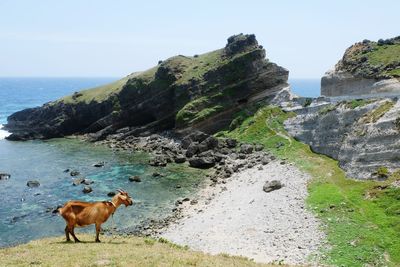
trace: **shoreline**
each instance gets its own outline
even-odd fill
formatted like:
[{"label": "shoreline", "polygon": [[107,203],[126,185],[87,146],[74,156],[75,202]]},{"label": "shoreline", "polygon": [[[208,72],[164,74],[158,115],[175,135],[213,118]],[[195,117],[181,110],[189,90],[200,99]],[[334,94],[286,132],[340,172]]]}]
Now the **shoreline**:
[{"label": "shoreline", "polygon": [[[202,188],[197,195],[195,204],[186,201],[179,205],[181,210],[179,216],[168,225],[160,229],[158,236],[180,245],[186,245],[194,250],[214,254],[227,253],[231,255],[247,257],[261,263],[310,264],[316,264],[316,260],[319,256],[319,248],[324,244],[325,234],[321,231],[322,224],[305,206],[305,200],[307,196],[307,183],[311,176],[299,171],[295,166],[276,160],[263,167],[259,166],[238,172],[224,182]],[[266,193],[261,189],[266,180],[278,179],[285,184],[281,189]]]}]

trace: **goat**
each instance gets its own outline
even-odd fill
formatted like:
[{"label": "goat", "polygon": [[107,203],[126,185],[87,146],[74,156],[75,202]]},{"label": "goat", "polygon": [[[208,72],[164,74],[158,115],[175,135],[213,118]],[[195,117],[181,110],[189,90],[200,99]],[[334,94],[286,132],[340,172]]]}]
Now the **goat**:
[{"label": "goat", "polygon": [[95,241],[100,242],[99,238],[99,234],[101,229],[101,225],[112,215],[121,204],[125,204],[126,207],[133,204],[133,199],[125,191],[118,189],[119,193],[114,196],[111,201],[93,202],[71,201],[65,203],[63,207],[59,209],[60,215],[65,219],[66,223],[65,231],[66,237],[67,242],[71,240],[69,234],[71,234],[75,242],[80,242],[78,238],[74,235],[74,227],[81,227],[93,224],[95,224],[96,228],[96,237]]}]

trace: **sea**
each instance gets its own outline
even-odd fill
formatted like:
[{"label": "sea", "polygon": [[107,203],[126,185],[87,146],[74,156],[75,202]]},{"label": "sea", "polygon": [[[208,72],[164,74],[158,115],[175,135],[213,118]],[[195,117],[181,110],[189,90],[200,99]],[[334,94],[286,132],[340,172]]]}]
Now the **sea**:
[{"label": "sea", "polygon": [[[134,205],[126,208],[122,207],[114,214],[114,224],[119,230],[132,229],[144,220],[161,218],[171,211],[177,198],[191,196],[205,179],[203,172],[173,164],[165,168],[152,167],[147,164],[149,155],[140,153],[116,152],[104,147],[72,138],[61,138],[43,141],[38,140],[21,142],[8,141],[5,138],[9,133],[1,129],[8,116],[15,112],[26,108],[35,107],[80,90],[106,84],[119,78],[0,78],[0,173],[12,174],[10,180],[0,180],[0,248],[27,242],[34,239],[50,236],[64,236],[65,221],[58,215],[51,212],[58,206],[69,200],[96,201],[110,200],[106,193],[122,188],[134,198]],[[291,80],[292,90],[298,95],[309,97],[319,96],[319,80]],[[83,194],[81,185],[72,186],[73,177],[65,170],[80,171],[79,177],[87,178],[93,181],[91,194]],[[40,181],[40,186],[36,188],[29,188],[26,183],[30,180]],[[131,182],[127,179],[133,175],[139,175],[143,180],[139,183]],[[94,232],[94,226],[76,230],[78,234],[82,232]],[[105,162],[105,166],[101,168],[92,167],[97,162]],[[110,219],[102,228],[109,229],[111,225]],[[153,177],[153,172],[159,172],[163,176]]]}]

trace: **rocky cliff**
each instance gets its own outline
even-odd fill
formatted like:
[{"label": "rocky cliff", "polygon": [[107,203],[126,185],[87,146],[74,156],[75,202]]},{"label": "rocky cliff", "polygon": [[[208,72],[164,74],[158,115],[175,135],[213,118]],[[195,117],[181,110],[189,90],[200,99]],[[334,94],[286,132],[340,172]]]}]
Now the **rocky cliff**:
[{"label": "rocky cliff", "polygon": [[330,102],[323,99],[316,99],[307,107],[297,106],[296,110],[297,116],[286,121],[285,126],[286,130],[298,140],[309,145],[314,152],[324,154],[338,160],[340,167],[346,171],[349,177],[363,179],[376,179],[385,178],[385,173],[400,168],[400,101],[396,99],[385,98],[381,99],[357,100],[337,102]]},{"label": "rocky cliff", "polygon": [[321,80],[321,95],[328,96],[338,96],[355,95],[360,96],[373,94],[378,95],[396,95],[400,94],[400,36],[395,38],[375,42],[367,40],[354,44],[346,50],[343,57],[336,65],[334,69],[327,72]]},{"label": "rocky cliff", "polygon": [[288,71],[265,58],[267,52],[258,44],[254,35],[239,34],[229,38],[225,48],[200,55],[186,56],[179,55],[160,62],[157,66],[146,71],[132,74],[112,84],[92,89],[82,91],[36,108],[27,109],[11,115],[5,128],[12,133],[9,140],[43,139],[76,134],[90,133],[93,139],[98,140],[110,134],[117,132],[129,135],[145,135],[164,130],[172,130],[185,133],[195,129],[210,133],[217,131],[229,125],[235,112],[254,102],[271,99],[278,91],[287,86]]}]

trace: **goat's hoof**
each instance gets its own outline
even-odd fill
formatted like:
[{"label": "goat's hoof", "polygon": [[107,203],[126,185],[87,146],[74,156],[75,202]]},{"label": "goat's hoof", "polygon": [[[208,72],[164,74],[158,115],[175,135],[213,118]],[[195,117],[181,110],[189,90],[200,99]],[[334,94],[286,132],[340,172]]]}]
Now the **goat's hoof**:
[{"label": "goat's hoof", "polygon": [[100,243],[101,241],[98,239],[95,240],[96,243]]},{"label": "goat's hoof", "polygon": [[80,243],[81,241],[77,239],[76,238],[75,243]]}]

